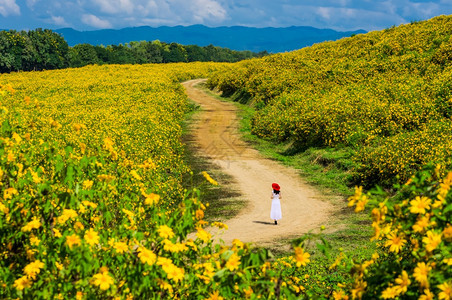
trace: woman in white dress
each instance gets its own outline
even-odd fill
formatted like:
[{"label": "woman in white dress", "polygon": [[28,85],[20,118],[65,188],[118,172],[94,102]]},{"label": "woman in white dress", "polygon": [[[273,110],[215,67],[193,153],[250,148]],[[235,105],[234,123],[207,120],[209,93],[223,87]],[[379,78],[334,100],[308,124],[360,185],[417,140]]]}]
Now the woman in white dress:
[{"label": "woman in white dress", "polygon": [[270,217],[274,220],[275,225],[277,225],[277,221],[281,219],[282,217],[281,207],[280,200],[281,198],[280,187],[277,183],[273,183],[272,186],[272,195],[271,197],[272,201]]}]

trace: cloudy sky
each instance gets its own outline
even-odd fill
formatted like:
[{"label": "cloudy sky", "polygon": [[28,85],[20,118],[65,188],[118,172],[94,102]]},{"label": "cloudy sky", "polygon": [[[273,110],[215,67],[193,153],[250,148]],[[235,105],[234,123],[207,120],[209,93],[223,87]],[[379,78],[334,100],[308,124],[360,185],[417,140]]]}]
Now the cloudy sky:
[{"label": "cloudy sky", "polygon": [[146,25],[155,27],[165,25],[169,26],[201,24],[212,27],[223,26],[279,27],[298,26],[311,26],[319,28],[330,28],[342,31],[361,29],[369,31],[382,29],[399,24],[428,19],[435,16],[452,14],[452,0],[287,0],[130,0],[0,0],[0,29],[14,29],[19,30],[41,28],[58,29],[56,28],[70,27],[80,30],[97,30],[95,29],[133,27]]}]

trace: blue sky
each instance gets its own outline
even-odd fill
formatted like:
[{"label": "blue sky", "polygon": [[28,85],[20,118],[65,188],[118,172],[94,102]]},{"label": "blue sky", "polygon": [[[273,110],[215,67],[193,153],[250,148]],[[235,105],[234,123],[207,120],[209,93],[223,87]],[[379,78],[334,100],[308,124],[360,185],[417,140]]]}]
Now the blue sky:
[{"label": "blue sky", "polygon": [[118,28],[141,26],[166,26],[201,24],[212,27],[223,26],[279,27],[298,26],[311,26],[319,28],[330,28],[342,31],[362,29],[369,31],[378,30],[405,23],[428,19],[435,16],[452,14],[452,0],[329,0],[206,0],[0,0],[0,28],[21,30],[25,29],[46,28],[53,29],[71,27],[80,30],[92,30],[108,28]]}]

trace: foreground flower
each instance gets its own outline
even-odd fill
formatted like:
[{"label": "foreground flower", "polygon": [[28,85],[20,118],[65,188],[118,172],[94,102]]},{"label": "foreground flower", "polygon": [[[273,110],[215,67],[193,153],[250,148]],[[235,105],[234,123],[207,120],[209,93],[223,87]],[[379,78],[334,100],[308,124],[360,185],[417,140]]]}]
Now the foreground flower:
[{"label": "foreground flower", "polygon": [[126,243],[122,242],[116,242],[113,247],[115,249],[116,253],[122,254],[123,253],[127,251],[128,251],[128,245]]},{"label": "foreground flower", "polygon": [[196,235],[196,236],[204,242],[208,242],[211,238],[211,237],[210,233],[209,233],[200,227],[198,227],[198,231]]},{"label": "foreground flower", "polygon": [[32,282],[27,276],[22,276],[22,277],[14,281],[14,288],[15,286],[17,290],[22,290],[31,286]]},{"label": "foreground flower", "polygon": [[398,253],[403,247],[406,242],[406,240],[399,236],[398,237],[396,233],[390,233],[387,238],[389,238],[388,239],[385,244],[386,247],[388,247],[389,245],[390,249],[388,249],[392,252]]},{"label": "foreground flower", "polygon": [[142,263],[146,263],[151,266],[156,262],[157,257],[152,251],[147,249],[143,247],[140,247],[138,250],[138,256],[140,259]]},{"label": "foreground flower", "polygon": [[438,286],[438,287],[441,291],[438,296],[439,299],[451,300],[452,298],[452,286],[451,282],[446,282],[444,283]]},{"label": "foreground flower", "polygon": [[145,202],[146,205],[153,205],[158,203],[160,199],[160,196],[156,194],[152,193],[148,195],[146,195]]},{"label": "foreground flower", "polygon": [[225,267],[231,271],[237,270],[240,264],[240,257],[234,253],[233,253],[228,260],[225,266]]},{"label": "foreground flower", "polygon": [[414,270],[413,277],[414,275],[415,280],[421,284],[421,286],[426,287],[428,286],[428,275],[431,269],[431,267],[427,265],[423,262],[419,262]]},{"label": "foreground flower", "polygon": [[393,299],[397,297],[400,293],[399,289],[396,288],[398,287],[388,287],[383,291],[381,296],[382,296],[383,299]]},{"label": "foreground flower", "polygon": [[431,252],[436,249],[441,242],[441,233],[439,233],[439,234],[432,231],[428,231],[427,233],[427,237],[424,237],[422,240],[426,247],[427,252]]},{"label": "foreground flower", "polygon": [[333,291],[333,294],[332,295],[334,300],[348,300],[349,298],[343,290],[338,290],[340,291]]},{"label": "foreground flower", "polygon": [[179,268],[174,265],[170,265],[168,266],[164,266],[163,269],[167,275],[168,279],[172,280],[176,282],[177,282],[181,281],[184,277],[184,270],[181,268]]},{"label": "foreground flower", "polygon": [[157,230],[159,234],[159,236],[165,239],[170,238],[172,238],[174,235],[174,233],[172,229],[166,225],[161,225]]},{"label": "foreground flower", "polygon": [[311,261],[309,260],[310,255],[309,253],[305,253],[302,247],[295,247],[295,258],[297,267],[304,266]]},{"label": "foreground flower", "polygon": [[398,285],[395,287],[398,289],[399,293],[405,293],[407,292],[407,288],[410,284],[411,282],[406,271],[404,270],[403,269],[402,273],[395,281]]},{"label": "foreground flower", "polygon": [[91,246],[92,246],[99,243],[99,237],[98,233],[91,228],[91,229],[85,232],[84,238],[87,243]]},{"label": "foreground flower", "polygon": [[427,290],[424,290],[424,294],[419,297],[419,300],[432,300],[434,299],[434,295],[429,289],[425,289]]},{"label": "foreground flower", "polygon": [[101,290],[105,290],[109,289],[110,285],[112,285],[114,282],[113,278],[110,276],[109,276],[108,272],[103,272],[101,273],[96,274],[93,276],[94,280],[94,285],[99,286],[99,287]]},{"label": "foreground flower", "polygon": [[71,235],[66,237],[66,243],[69,247],[71,250],[74,245],[80,245],[81,241],[79,237],[75,234]]},{"label": "foreground flower", "polygon": [[411,213],[420,214],[425,214],[427,209],[430,209],[431,199],[430,199],[426,197],[421,197],[417,196],[415,199],[410,201],[410,206],[411,204],[410,211]]},{"label": "foreground flower", "polygon": [[33,262],[24,267],[24,272],[29,278],[34,279],[35,279],[36,275],[39,274],[41,269],[44,268],[44,263],[39,260],[37,260]]},{"label": "foreground flower", "polygon": [[31,231],[32,229],[36,229],[40,228],[42,224],[41,223],[37,218],[38,217],[33,217],[32,221],[28,222],[25,226],[22,227],[22,231],[27,232]]}]

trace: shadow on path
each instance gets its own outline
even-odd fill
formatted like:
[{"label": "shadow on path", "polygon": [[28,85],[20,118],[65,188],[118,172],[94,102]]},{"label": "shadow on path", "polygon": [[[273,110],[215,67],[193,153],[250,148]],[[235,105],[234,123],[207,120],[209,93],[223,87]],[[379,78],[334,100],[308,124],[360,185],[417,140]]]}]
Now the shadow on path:
[{"label": "shadow on path", "polygon": [[258,221],[253,221],[253,223],[257,223],[267,225],[276,225],[272,222]]}]

